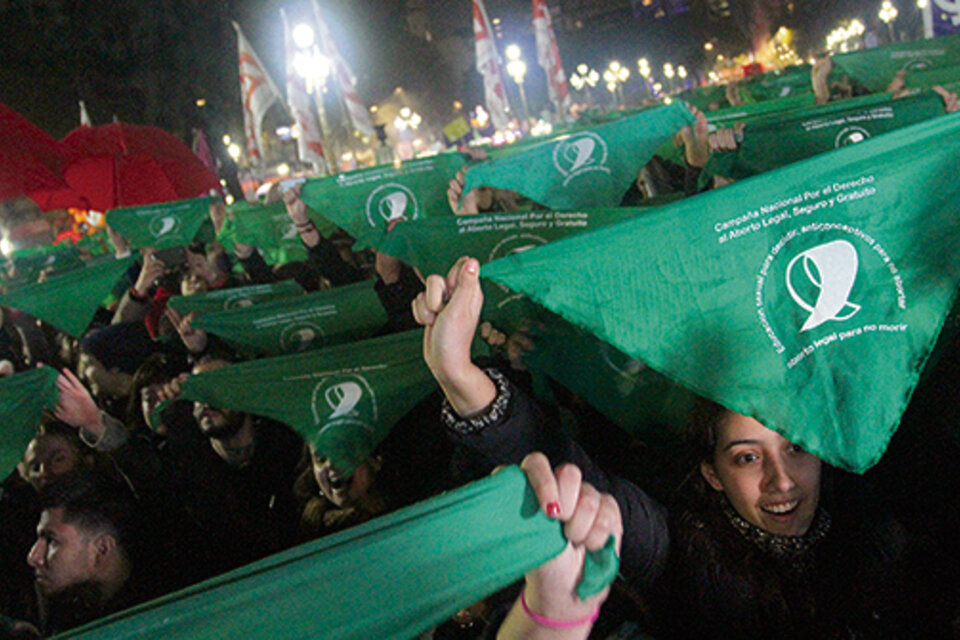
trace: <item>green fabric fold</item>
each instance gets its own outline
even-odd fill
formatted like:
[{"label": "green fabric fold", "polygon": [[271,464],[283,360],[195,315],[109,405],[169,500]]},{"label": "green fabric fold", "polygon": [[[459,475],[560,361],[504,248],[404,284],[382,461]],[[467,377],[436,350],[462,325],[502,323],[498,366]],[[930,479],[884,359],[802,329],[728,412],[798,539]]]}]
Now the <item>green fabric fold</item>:
[{"label": "green fabric fold", "polygon": [[24,311],[74,337],[80,337],[92,320],[96,310],[110,293],[115,284],[133,262],[133,257],[122,259],[104,258],[50,279],[45,282],[23,286],[0,297],[0,306],[7,306]]},{"label": "green fabric fold", "polygon": [[236,306],[229,310],[201,314],[193,322],[193,327],[206,331],[221,338],[240,351],[249,355],[278,355],[308,351],[371,337],[388,319],[375,291],[373,281],[364,281],[327,290],[244,306]]},{"label": "green fabric fold", "polygon": [[0,422],[3,426],[2,446],[0,446],[0,469],[4,477],[15,468],[22,458],[25,450],[40,423],[43,410],[55,408],[58,398],[56,380],[59,374],[55,369],[47,366],[15,374],[0,380]]},{"label": "green fabric fold", "polygon": [[416,330],[299,354],[245,362],[190,377],[183,386],[183,398],[267,417],[286,423],[312,444],[344,474],[350,473],[371,454],[397,421],[437,387],[423,359],[422,350],[423,331]]},{"label": "green fabric fold", "polygon": [[951,113],[664,207],[656,212],[503,259],[483,267],[483,276],[531,298],[679,383],[759,421],[832,464],[857,472],[864,472],[882,456],[955,297],[960,275],[960,227],[956,222],[956,202],[960,201],[960,181],[956,180],[956,158],[960,156],[960,115]]},{"label": "green fabric fold", "polygon": [[[258,248],[267,264],[276,265],[307,259],[307,252],[292,221],[287,213],[285,204],[281,201],[267,205],[254,204],[245,201],[229,206],[228,211],[233,216],[227,218],[217,238],[231,252],[236,241]],[[336,230],[336,226],[314,212],[309,212],[310,217],[317,225],[320,232],[324,237],[328,237]]]},{"label": "green fabric fold", "polygon": [[705,169],[705,173],[741,179],[780,167],[828,151],[864,141],[869,138],[943,115],[945,111],[942,98],[934,92],[925,92],[917,95],[896,99],[887,94],[871,95],[753,119],[748,121],[737,151],[713,154]]},{"label": "green fabric fold", "polygon": [[872,92],[883,92],[899,71],[906,71],[908,87],[930,88],[916,83],[915,75],[951,67],[960,67],[960,34],[954,35],[894,44],[885,46],[834,55],[832,59],[837,70],[847,73],[852,79]]},{"label": "green fabric fold", "polygon": [[[456,611],[513,582],[562,551],[567,546],[560,524],[544,516],[520,468],[511,466],[490,477],[340,533],[295,548],[227,574],[60,636],[77,640],[167,639],[262,638],[349,640],[364,638],[407,640],[451,617]],[[614,578],[616,557],[610,544],[588,566],[583,581],[593,590]],[[594,581],[595,566],[601,567],[602,580]]]},{"label": "green fabric fold", "polygon": [[382,231],[390,221],[397,219],[416,220],[427,217],[452,215],[446,195],[449,183],[460,169],[466,165],[467,157],[463,154],[446,154],[404,162],[400,166],[386,165],[344,173],[336,176],[307,180],[302,187],[302,199],[310,208],[337,225],[358,241],[371,231]]},{"label": "green fabric fold", "polygon": [[532,146],[521,152],[472,166],[466,174],[465,193],[477,187],[486,186],[515,191],[551,209],[569,209],[616,206],[643,166],[669,137],[694,120],[685,104],[676,103],[655,108]]},{"label": "green fabric fold", "polygon": [[142,206],[118,208],[107,211],[107,224],[126,238],[133,248],[151,247],[157,249],[162,249],[188,245],[192,242],[208,217],[212,197],[197,198]]},{"label": "green fabric fold", "polygon": [[273,283],[253,285],[204,292],[189,296],[176,296],[170,299],[169,304],[172,308],[184,315],[192,313],[199,315],[216,312],[249,307],[260,303],[302,295],[304,292],[301,286],[293,279]]}]

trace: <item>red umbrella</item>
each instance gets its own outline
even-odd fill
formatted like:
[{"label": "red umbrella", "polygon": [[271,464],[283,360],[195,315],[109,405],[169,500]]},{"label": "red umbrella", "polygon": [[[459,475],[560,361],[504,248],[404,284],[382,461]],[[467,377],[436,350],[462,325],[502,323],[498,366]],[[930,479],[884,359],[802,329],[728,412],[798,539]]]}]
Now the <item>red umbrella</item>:
[{"label": "red umbrella", "polygon": [[29,195],[42,209],[51,210],[70,206],[101,211],[123,206],[143,205],[201,196],[220,188],[219,181],[186,145],[173,135],[154,127],[114,123],[95,127],[80,127],[69,133],[61,142],[68,159],[62,174],[69,188],[38,191]]},{"label": "red umbrella", "polygon": [[61,170],[66,162],[65,152],[57,141],[7,106],[0,104],[0,200],[21,196],[36,190],[62,188],[66,186],[60,174]]}]

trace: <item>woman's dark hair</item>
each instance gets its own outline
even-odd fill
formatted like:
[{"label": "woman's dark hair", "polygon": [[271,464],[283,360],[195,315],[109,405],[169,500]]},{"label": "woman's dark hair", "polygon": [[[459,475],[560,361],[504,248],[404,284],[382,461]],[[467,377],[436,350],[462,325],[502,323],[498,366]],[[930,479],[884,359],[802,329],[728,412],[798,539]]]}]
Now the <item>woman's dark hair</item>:
[{"label": "woman's dark hair", "polygon": [[689,423],[688,439],[691,451],[696,455],[698,463],[703,461],[713,464],[717,441],[717,430],[724,417],[729,410],[712,400],[702,397],[697,397],[691,412]]},{"label": "woman's dark hair", "polygon": [[142,388],[155,384],[167,382],[183,371],[183,362],[164,353],[153,353],[134,372],[131,383],[131,390],[126,409],[125,424],[135,430],[139,429],[150,430],[143,418],[140,393]]}]

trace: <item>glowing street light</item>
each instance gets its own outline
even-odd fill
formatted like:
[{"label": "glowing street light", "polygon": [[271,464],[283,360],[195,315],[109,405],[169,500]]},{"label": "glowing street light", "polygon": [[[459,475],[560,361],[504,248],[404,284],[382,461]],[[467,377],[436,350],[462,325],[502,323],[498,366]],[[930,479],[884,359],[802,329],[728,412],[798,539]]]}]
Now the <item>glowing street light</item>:
[{"label": "glowing street light", "polygon": [[618,95],[620,104],[624,104],[624,99],[621,85],[625,83],[630,76],[630,72],[628,68],[622,65],[617,61],[612,61],[609,65],[607,70],[604,71],[603,78],[606,83],[607,89],[612,93]]},{"label": "glowing street light", "polygon": [[600,74],[594,69],[589,68],[588,65],[581,63],[576,68],[576,73],[571,74],[570,83],[577,91],[586,90],[588,101],[592,103],[592,98],[589,89],[597,86],[600,79]]},{"label": "glowing street light", "polygon": [[709,41],[704,43],[704,49],[707,51],[712,51],[714,47],[713,43]]},{"label": "glowing street light", "polygon": [[641,76],[645,78],[649,78],[651,72],[648,60],[645,58],[640,58],[638,61],[638,70]]},{"label": "glowing street light", "polygon": [[417,113],[413,111],[408,107],[403,107],[394,121],[394,125],[398,131],[404,131],[408,129],[417,130],[422,121],[422,117]]},{"label": "glowing street light", "polygon": [[527,68],[526,64],[520,59],[521,55],[521,50],[518,45],[513,44],[506,47],[505,53],[508,60],[507,67],[507,72],[514,80],[518,88],[520,95],[523,108],[524,121],[529,117],[529,109],[523,85],[525,75]]},{"label": "glowing street light", "polygon": [[227,150],[230,157],[235,161],[239,159],[241,155],[241,151],[240,146],[235,143],[228,144]]},{"label": "glowing street light", "polygon": [[675,76],[675,72],[673,67],[671,63],[668,62],[663,65],[663,71],[664,75],[667,79],[671,79]]},{"label": "glowing street light", "polygon": [[312,47],[314,43],[314,31],[310,25],[302,23],[295,26],[292,32],[292,37],[296,46],[302,49],[308,49]]},{"label": "glowing street light", "polygon": [[889,0],[884,0],[878,15],[881,20],[886,23],[890,33],[891,42],[896,40],[892,23],[897,17],[898,11]]},{"label": "glowing street light", "polygon": [[688,74],[687,70],[686,69],[683,65],[679,65],[677,69],[677,74],[680,79],[686,79]]}]

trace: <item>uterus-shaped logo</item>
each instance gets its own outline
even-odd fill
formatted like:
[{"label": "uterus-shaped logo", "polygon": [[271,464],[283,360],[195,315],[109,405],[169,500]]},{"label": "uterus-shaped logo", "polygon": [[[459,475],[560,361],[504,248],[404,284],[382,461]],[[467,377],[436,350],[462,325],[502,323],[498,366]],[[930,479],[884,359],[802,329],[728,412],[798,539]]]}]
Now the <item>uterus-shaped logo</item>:
[{"label": "uterus-shaped logo", "polygon": [[[851,319],[862,307],[848,300],[857,277],[859,262],[858,255],[853,245],[843,240],[835,240],[809,249],[794,257],[786,268],[786,286],[795,303],[810,314],[799,331],[803,332],[808,331],[830,321],[843,321]],[[811,303],[796,291],[793,282],[795,268],[798,263],[802,264],[804,276],[817,292],[816,300]]]}]

